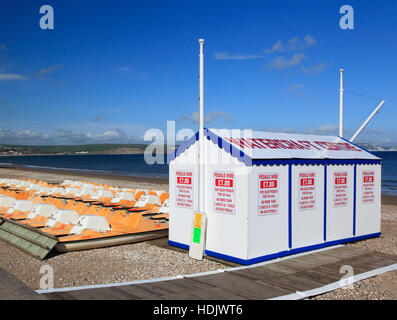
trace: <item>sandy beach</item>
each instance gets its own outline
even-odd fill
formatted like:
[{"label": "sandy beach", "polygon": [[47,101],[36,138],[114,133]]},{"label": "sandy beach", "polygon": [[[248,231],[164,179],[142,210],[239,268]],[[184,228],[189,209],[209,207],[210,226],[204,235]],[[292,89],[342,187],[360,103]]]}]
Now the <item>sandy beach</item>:
[{"label": "sandy beach", "polygon": [[[189,274],[214,270],[231,267],[228,263],[212,259],[206,259],[199,261],[190,259],[184,250],[172,249],[165,244],[166,240],[156,240],[147,242],[93,250],[67,253],[63,254],[55,253],[45,260],[40,261],[5,243],[0,241],[0,267],[11,273],[30,287],[34,289],[39,289],[41,276],[40,270],[43,265],[50,265],[54,271],[54,287],[66,287],[148,279],[174,276],[180,274]],[[27,178],[43,180],[53,183],[60,183],[66,179],[91,181],[123,187],[136,187],[168,190],[168,181],[164,179],[135,177],[71,172],[61,172],[49,170],[18,168],[0,168],[0,178]],[[341,289],[313,298],[314,299],[397,299],[397,271],[393,271],[354,284],[354,289]],[[382,196],[382,237],[354,243],[347,245],[392,254],[397,254],[397,197]]]}]

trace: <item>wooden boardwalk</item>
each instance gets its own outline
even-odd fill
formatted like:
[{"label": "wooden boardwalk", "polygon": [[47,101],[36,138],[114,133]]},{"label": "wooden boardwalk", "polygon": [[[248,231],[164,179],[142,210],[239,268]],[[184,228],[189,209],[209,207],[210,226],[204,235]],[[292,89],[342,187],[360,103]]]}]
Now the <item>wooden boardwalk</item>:
[{"label": "wooden boardwalk", "polygon": [[43,297],[27,286],[18,279],[9,273],[4,270],[0,268],[0,300],[39,300],[43,299]]},{"label": "wooden boardwalk", "polygon": [[183,300],[193,299],[198,300],[215,300],[268,299],[319,288],[332,283],[338,282],[345,274],[340,272],[342,266],[347,265],[352,266],[355,276],[373,270],[397,264],[397,256],[345,246],[290,258],[281,261],[253,267],[233,268],[220,272],[207,275],[185,276],[179,279],[162,281],[97,288],[45,293],[41,294],[47,299],[118,299]]}]

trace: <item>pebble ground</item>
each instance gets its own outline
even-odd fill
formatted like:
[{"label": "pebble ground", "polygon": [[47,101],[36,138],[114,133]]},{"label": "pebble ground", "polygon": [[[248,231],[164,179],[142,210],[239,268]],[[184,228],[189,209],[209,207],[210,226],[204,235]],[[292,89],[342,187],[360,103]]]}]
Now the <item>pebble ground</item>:
[{"label": "pebble ground", "polygon": [[57,254],[42,261],[36,259],[13,247],[0,241],[0,267],[17,277],[34,290],[40,289],[40,281],[46,269],[41,267],[48,265],[53,268],[54,280],[54,287],[57,288],[140,280],[175,276],[182,274],[189,274],[215,270],[228,267],[226,265],[205,259],[201,261],[190,259],[187,253],[162,248],[146,243],[141,243],[98,249]]}]

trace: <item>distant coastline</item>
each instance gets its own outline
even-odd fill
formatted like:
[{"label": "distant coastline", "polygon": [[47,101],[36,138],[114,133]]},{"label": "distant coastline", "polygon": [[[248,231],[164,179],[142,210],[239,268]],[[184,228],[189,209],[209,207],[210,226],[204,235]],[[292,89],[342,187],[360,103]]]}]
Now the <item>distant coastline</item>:
[{"label": "distant coastline", "polygon": [[[106,155],[111,154],[115,155],[138,154],[143,154],[148,146],[145,144],[91,144],[87,145],[64,145],[42,146],[14,145],[0,145],[0,158],[3,156],[45,156],[68,155]],[[359,146],[371,152],[390,152],[397,151],[397,147],[387,147],[366,143],[360,143]],[[169,146],[165,145],[157,147],[163,147],[164,152],[159,152],[163,154],[174,151],[179,146],[171,145]]]},{"label": "distant coastline", "polygon": [[394,146],[392,147],[378,146],[374,144],[365,143],[361,143],[357,145],[371,152],[376,152],[381,151],[379,152],[393,151],[397,151],[397,147]]},{"label": "distant coastline", "polygon": [[66,153],[58,153],[54,154],[50,153],[36,153],[28,154],[30,153],[18,154],[0,154],[0,160],[2,156],[3,157],[12,157],[31,156],[61,156],[68,155],[72,156],[87,155],[116,155],[135,154],[139,154],[143,155],[145,153],[143,152],[135,152],[115,153],[111,152],[105,153],[107,152],[99,153],[70,153],[64,152]]},{"label": "distant coastline", "polygon": [[127,181],[144,182],[166,184],[168,184],[168,177],[158,176],[149,176],[144,174],[134,173],[127,174],[127,173],[110,172],[99,170],[92,170],[72,168],[57,168],[33,166],[28,165],[0,163],[0,171],[7,172],[3,170],[11,170],[8,172],[32,172],[54,174],[58,174],[66,176],[80,176],[88,178],[103,178],[125,180]]},{"label": "distant coastline", "polygon": [[[35,155],[39,156],[60,155],[98,155],[115,154],[113,155],[122,154],[143,154],[148,145],[144,144],[90,144],[88,145],[65,145],[43,146],[13,145],[0,145],[0,156],[24,156],[26,155],[31,156]],[[178,146],[171,145],[167,147],[167,145],[161,146],[161,145],[157,147],[163,147],[164,153],[167,153],[167,149],[173,151]]]}]

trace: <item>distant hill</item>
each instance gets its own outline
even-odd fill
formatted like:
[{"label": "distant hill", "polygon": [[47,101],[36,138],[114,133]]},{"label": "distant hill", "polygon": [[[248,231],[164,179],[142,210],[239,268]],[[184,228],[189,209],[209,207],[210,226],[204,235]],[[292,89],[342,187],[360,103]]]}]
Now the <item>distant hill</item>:
[{"label": "distant hill", "polygon": [[369,151],[397,151],[397,147],[386,147],[378,146],[374,144],[366,143],[359,143],[358,145],[363,148]]},{"label": "distant hill", "polygon": [[[87,145],[66,145],[44,146],[7,145],[0,145],[0,155],[46,155],[69,154],[143,154],[147,146],[144,144],[89,144]],[[370,151],[397,151],[397,147],[383,147],[368,143],[359,143],[358,145]],[[173,150],[179,146],[171,146],[170,149]],[[167,147],[165,144],[164,149],[167,153]]]},{"label": "distant hill", "polygon": [[[143,144],[90,144],[86,145],[67,145],[45,146],[34,146],[12,145],[0,145],[0,155],[36,155],[43,154],[47,155],[66,154],[143,154],[147,145]],[[175,150],[175,146],[171,146],[171,150]],[[166,146],[163,147],[166,153]]]}]

